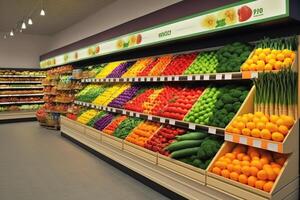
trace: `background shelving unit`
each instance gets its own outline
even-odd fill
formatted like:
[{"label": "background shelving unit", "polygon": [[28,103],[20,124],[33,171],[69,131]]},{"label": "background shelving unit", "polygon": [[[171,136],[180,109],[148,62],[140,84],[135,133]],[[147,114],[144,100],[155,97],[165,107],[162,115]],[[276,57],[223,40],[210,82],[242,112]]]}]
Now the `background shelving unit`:
[{"label": "background shelving unit", "polygon": [[45,77],[45,73],[43,70],[31,69],[0,69],[0,105],[1,109],[0,114],[0,121],[26,120],[35,120],[35,111],[45,102],[42,99],[44,94],[43,93],[42,79]]}]

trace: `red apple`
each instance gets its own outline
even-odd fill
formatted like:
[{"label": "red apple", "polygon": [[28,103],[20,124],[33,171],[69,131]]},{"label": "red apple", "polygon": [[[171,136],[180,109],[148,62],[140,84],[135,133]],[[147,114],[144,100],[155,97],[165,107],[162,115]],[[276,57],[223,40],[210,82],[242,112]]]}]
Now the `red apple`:
[{"label": "red apple", "polygon": [[136,43],[139,44],[142,42],[142,35],[140,34],[137,35],[137,39]]},{"label": "red apple", "polygon": [[238,11],[239,19],[240,22],[243,22],[248,20],[252,15],[252,9],[250,7],[246,6],[242,6]]}]

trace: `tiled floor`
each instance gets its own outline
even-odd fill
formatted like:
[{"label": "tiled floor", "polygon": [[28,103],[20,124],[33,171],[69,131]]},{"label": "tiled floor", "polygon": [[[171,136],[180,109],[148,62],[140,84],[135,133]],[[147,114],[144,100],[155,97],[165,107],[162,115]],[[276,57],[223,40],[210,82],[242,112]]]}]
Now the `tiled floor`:
[{"label": "tiled floor", "polygon": [[48,130],[39,126],[37,122],[0,124],[0,199],[3,200],[100,200],[122,200],[126,199],[131,200],[152,200],[167,199],[167,198],[108,164],[60,136],[59,132]]}]

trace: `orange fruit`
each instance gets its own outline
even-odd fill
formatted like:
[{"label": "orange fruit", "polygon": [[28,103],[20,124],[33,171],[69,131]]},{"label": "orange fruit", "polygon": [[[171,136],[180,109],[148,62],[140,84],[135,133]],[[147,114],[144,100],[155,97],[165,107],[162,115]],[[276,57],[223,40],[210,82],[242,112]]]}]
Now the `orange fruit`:
[{"label": "orange fruit", "polygon": [[231,172],[230,175],[230,179],[237,181],[238,181],[239,175],[239,174],[235,172]]},{"label": "orange fruit", "polygon": [[241,166],[239,165],[234,165],[233,168],[233,172],[235,172],[239,174],[241,173]]},{"label": "orange fruit", "polygon": [[213,167],[212,172],[219,175],[221,174],[221,169],[217,167]]},{"label": "orange fruit", "polygon": [[255,128],[256,126],[254,122],[247,122],[246,125],[247,128],[251,130]]},{"label": "orange fruit", "polygon": [[269,163],[269,159],[266,157],[262,157],[260,160],[260,161],[263,166]]},{"label": "orange fruit", "polygon": [[231,172],[233,171],[233,169],[234,165],[232,164],[228,164],[226,168]]},{"label": "orange fruit", "polygon": [[248,66],[252,64],[253,64],[253,60],[251,59],[247,59],[246,64],[247,62]]},{"label": "orange fruit", "polygon": [[283,62],[283,66],[286,67],[290,67],[291,66],[293,62],[291,58],[285,58]]},{"label": "orange fruit", "polygon": [[258,160],[259,162],[260,158],[257,156],[253,156],[252,158],[252,162],[254,160]]},{"label": "orange fruit", "polygon": [[236,128],[240,129],[241,131],[244,127],[245,129],[245,123],[244,123],[240,121],[240,122],[237,123]]},{"label": "orange fruit", "polygon": [[269,164],[264,164],[263,166],[263,170],[272,169],[272,166]]},{"label": "orange fruit", "polygon": [[252,129],[251,134],[251,136],[258,138],[260,138],[260,130],[256,128],[254,129]]},{"label": "orange fruit", "polygon": [[267,63],[264,68],[265,71],[271,71],[273,69],[273,65],[269,63]]},{"label": "orange fruit", "polygon": [[241,66],[241,70],[244,71],[249,71],[249,64],[245,63]]},{"label": "orange fruit", "polygon": [[246,155],[243,153],[238,153],[237,156],[236,156],[239,161],[242,161],[242,158]]},{"label": "orange fruit", "polygon": [[278,127],[276,123],[271,122],[267,122],[266,125],[266,127],[265,128],[269,130],[270,130],[271,133],[276,132],[278,129]]},{"label": "orange fruit", "polygon": [[285,57],[282,53],[278,53],[276,57],[277,60],[279,61],[283,61]]},{"label": "orange fruit", "polygon": [[237,125],[239,121],[238,120],[234,120],[232,123],[232,126],[233,128],[237,128]]},{"label": "orange fruit", "polygon": [[254,116],[252,121],[256,124],[256,123],[260,122],[260,118],[256,116]]},{"label": "orange fruit", "polygon": [[275,123],[276,123],[276,121],[280,118],[276,115],[271,115],[270,118],[270,122]]},{"label": "orange fruit", "polygon": [[246,160],[242,161],[241,160],[241,165],[244,166],[249,166],[250,164],[250,162]]},{"label": "orange fruit", "polygon": [[253,63],[256,63],[259,59],[260,58],[256,55],[255,54],[252,58]]},{"label": "orange fruit", "polygon": [[271,58],[268,63],[269,65],[270,63],[273,67],[275,65],[276,61],[274,58]]},{"label": "orange fruit", "polygon": [[257,63],[257,71],[263,71],[265,66],[265,64],[264,60],[258,60]]},{"label": "orange fruit", "polygon": [[248,177],[244,174],[240,174],[242,175],[239,175],[238,181],[241,183],[246,184],[248,183]]},{"label": "orange fruit", "polygon": [[281,119],[283,120],[283,125],[287,126],[289,128],[293,126],[294,124],[294,118],[290,116],[285,115],[281,115],[280,118]]},{"label": "orange fruit", "polygon": [[263,180],[267,180],[268,178],[267,172],[264,170],[260,170],[259,172],[258,170],[257,177],[258,179]]},{"label": "orange fruit", "polygon": [[251,171],[249,166],[244,166],[241,168],[241,172],[246,175],[249,176],[251,175]]},{"label": "orange fruit", "polygon": [[232,160],[226,157],[222,160],[227,163],[227,165],[231,163],[232,161]]},{"label": "orange fruit", "polygon": [[[274,162],[270,162],[272,163],[270,164],[272,168],[280,168],[280,170],[282,166]],[[278,157],[277,159],[279,159]]]},{"label": "orange fruit", "polygon": [[254,187],[255,187],[255,182],[256,184],[257,178],[254,176],[249,176],[248,179],[248,185]]},{"label": "orange fruit", "polygon": [[252,121],[252,120],[254,116],[255,115],[251,113],[247,113],[249,114],[246,114],[248,119],[248,121]]},{"label": "orange fruit", "polygon": [[273,181],[268,181],[268,182],[264,184],[263,189],[264,191],[269,192],[272,190],[274,182],[273,184]]},{"label": "orange fruit", "polygon": [[247,155],[245,155],[242,160],[245,161],[250,161],[252,159]]},{"label": "orange fruit", "polygon": [[237,134],[241,134],[241,129],[237,128],[233,128],[232,133]]},{"label": "orange fruit", "polygon": [[273,181],[275,181],[277,176],[277,175],[273,170],[272,168],[266,168],[266,170],[264,170],[267,174],[268,180]]},{"label": "orange fruit", "polygon": [[[259,56],[260,61],[261,60],[265,60],[266,56],[266,54],[264,53],[260,53]],[[259,62],[258,60],[257,63]]]},{"label": "orange fruit", "polygon": [[247,146],[239,144],[235,146],[232,152],[233,153],[238,153],[236,154],[241,153],[246,153],[247,147]]},{"label": "orange fruit", "polygon": [[248,128],[243,128],[242,130],[242,134],[248,136],[252,135],[251,134],[251,130]]},{"label": "orange fruit", "polygon": [[225,156],[226,157],[232,160],[233,160],[237,157],[232,153],[226,153]]},{"label": "orange fruit", "polygon": [[275,167],[274,166],[273,171],[276,175],[277,177],[280,173],[281,169],[277,167]]},{"label": "orange fruit", "polygon": [[248,121],[248,117],[244,116],[243,115],[239,121],[244,123],[245,125]]},{"label": "orange fruit", "polygon": [[226,162],[222,161],[216,161],[214,165],[215,166],[221,169],[222,170],[226,168],[227,164]]},{"label": "orange fruit", "polygon": [[269,122],[269,120],[267,116],[264,116],[260,118],[260,122],[263,122],[264,124],[268,122]]},{"label": "orange fruit", "polygon": [[251,166],[255,167],[260,170],[260,168],[261,170],[263,166],[260,161],[261,160],[252,160],[250,163]]},{"label": "orange fruit", "polygon": [[263,51],[266,55],[269,55],[271,53],[271,49],[269,48],[264,48]]},{"label": "orange fruit", "polygon": [[273,137],[272,136],[271,132],[267,129],[263,129],[263,131],[262,129],[260,134],[261,138],[269,140]]},{"label": "orange fruit", "polygon": [[256,177],[257,174],[259,170],[255,167],[253,165],[252,167],[251,165],[250,170],[251,175]]},{"label": "orange fruit", "polygon": [[[259,55],[262,53],[263,53],[263,49],[262,48],[258,48],[256,49],[254,54],[258,56]],[[253,55],[253,57],[254,57],[254,56]]]},{"label": "orange fruit", "polygon": [[279,142],[282,142],[284,139],[284,135],[282,133],[278,132],[274,132],[273,134],[272,132],[272,140]]},{"label": "orange fruit", "polygon": [[257,122],[256,124],[256,128],[261,130],[265,128],[265,123],[261,122]]},{"label": "orange fruit", "polygon": [[280,70],[282,67],[283,63],[280,61],[276,61],[274,65],[274,66],[276,70]]},{"label": "orange fruit", "polygon": [[289,128],[288,130],[287,126],[283,125],[280,125],[278,128],[278,132],[282,133],[283,135],[287,135],[288,131],[289,133]]},{"label": "orange fruit", "polygon": [[249,71],[256,71],[257,69],[257,65],[253,63],[254,64],[249,65],[249,69],[248,67]]},{"label": "orange fruit", "polygon": [[263,112],[255,112],[254,115],[259,118],[263,117],[264,116],[265,116]]},{"label": "orange fruit", "polygon": [[276,123],[278,126],[283,125],[285,124],[284,120],[281,118],[279,118],[276,122]]},{"label": "orange fruit", "polygon": [[221,171],[221,175],[226,178],[230,178],[230,171],[226,169],[225,169]]},{"label": "orange fruit", "polygon": [[234,159],[233,161],[232,159],[232,164],[235,165],[240,165],[240,161],[238,159]]},{"label": "orange fruit", "polygon": [[255,188],[262,190],[263,190],[263,186],[264,186],[266,182],[262,180],[257,180],[255,183]]},{"label": "orange fruit", "polygon": [[233,133],[233,131],[234,127],[231,125],[229,125],[226,129],[227,132],[232,133]]}]

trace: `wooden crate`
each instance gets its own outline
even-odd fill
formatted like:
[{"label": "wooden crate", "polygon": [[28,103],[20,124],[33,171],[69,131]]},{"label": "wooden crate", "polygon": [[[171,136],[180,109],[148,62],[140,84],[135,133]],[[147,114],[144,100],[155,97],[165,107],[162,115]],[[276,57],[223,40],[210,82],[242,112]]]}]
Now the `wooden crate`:
[{"label": "wooden crate", "polygon": [[76,131],[77,132],[84,133],[85,127],[86,126],[82,124],[76,121],[75,121],[63,116],[61,116],[61,126],[64,126],[68,128]]},{"label": "wooden crate", "polygon": [[87,126],[85,126],[85,134],[86,136],[99,142],[101,141],[101,131],[98,130],[94,128]]},{"label": "wooden crate", "polygon": [[123,149],[123,140],[113,136],[109,135],[105,133],[102,133],[102,143],[110,145],[118,149]]},{"label": "wooden crate", "polygon": [[154,164],[157,164],[157,153],[151,151],[147,149],[131,143],[127,141],[124,141],[124,143],[123,150],[132,154],[138,157],[150,162]]},{"label": "wooden crate", "polygon": [[210,164],[207,170],[206,184],[210,187],[239,199],[256,200],[263,200],[270,199],[274,200],[281,199],[288,195],[291,192],[295,191],[299,187],[294,184],[288,184],[293,182],[298,175],[299,167],[299,161],[298,152],[290,155],[283,167],[274,184],[273,188],[270,193],[252,187],[215,174],[211,172],[214,164],[218,159],[226,153],[231,152],[232,149],[236,144],[228,142],[225,142],[215,157]]},{"label": "wooden crate", "polygon": [[158,158],[157,162],[158,166],[160,166],[171,171],[180,175],[186,177],[199,183],[204,185],[205,183],[206,175],[206,171],[187,164],[182,162],[160,154],[158,154]]}]

